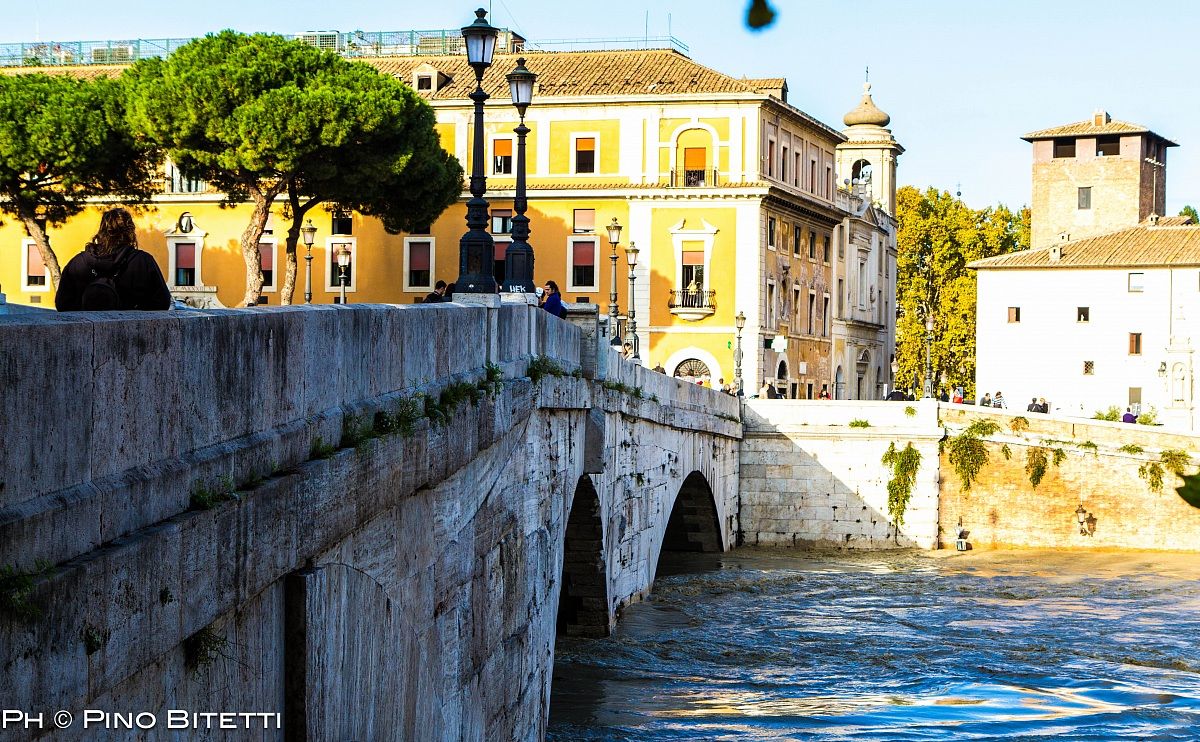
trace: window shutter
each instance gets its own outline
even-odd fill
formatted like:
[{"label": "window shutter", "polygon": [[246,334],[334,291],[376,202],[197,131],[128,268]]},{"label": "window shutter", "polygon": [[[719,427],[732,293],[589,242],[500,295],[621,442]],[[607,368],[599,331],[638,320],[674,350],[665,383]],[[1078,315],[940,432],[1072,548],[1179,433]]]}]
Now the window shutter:
[{"label": "window shutter", "polygon": [[506,241],[495,241],[494,256],[494,261],[502,261],[506,260],[506,253],[508,245],[512,243]]},{"label": "window shutter", "polygon": [[706,167],[706,150],[703,148],[685,148],[684,153],[684,168],[687,170],[704,170]]},{"label": "window shutter", "polygon": [[578,241],[573,243],[573,266],[578,267],[591,266],[595,265],[596,243],[593,239],[585,241]]},{"label": "window shutter", "polygon": [[195,269],[195,243],[176,243],[176,269]]},{"label": "window shutter", "polygon": [[499,139],[494,140],[495,156],[502,157],[512,156],[513,143],[511,139]]},{"label": "window shutter", "polygon": [[273,270],[274,256],[274,245],[267,243],[260,243],[259,247],[261,258],[261,266],[262,270],[267,271]]},{"label": "window shutter", "polygon": [[593,232],[595,229],[595,209],[574,209],[574,231],[579,232]]},{"label": "window shutter", "polygon": [[587,151],[594,151],[596,142],[594,137],[582,137],[576,139],[576,151],[582,152]]},{"label": "window shutter", "polygon": [[410,271],[422,271],[430,269],[430,244],[427,242],[414,242],[409,244],[409,251]]},{"label": "window shutter", "polygon": [[27,252],[27,277],[40,277],[45,275],[45,266],[38,249],[35,245],[29,245]]},{"label": "window shutter", "polygon": [[684,251],[682,254],[682,264],[685,265],[702,266],[704,263],[703,259],[705,254],[701,251]]}]

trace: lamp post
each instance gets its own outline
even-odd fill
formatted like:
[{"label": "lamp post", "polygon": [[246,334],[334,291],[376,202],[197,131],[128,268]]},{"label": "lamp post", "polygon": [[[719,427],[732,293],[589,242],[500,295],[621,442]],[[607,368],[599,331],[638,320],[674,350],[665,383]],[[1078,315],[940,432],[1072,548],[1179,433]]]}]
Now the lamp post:
[{"label": "lamp post", "polygon": [[475,10],[477,18],[471,25],[462,28],[469,63],[476,76],[477,88],[468,96],[474,103],[474,136],[470,188],[471,198],[467,203],[467,231],[460,240],[460,274],[455,284],[455,294],[494,294],[497,288],[495,279],[490,267],[494,258],[494,240],[486,230],[488,214],[488,203],[484,198],[486,183],[483,166],[485,154],[484,141],[484,102],[490,97],[482,88],[483,74],[492,63],[498,31],[485,21],[486,9]]},{"label": "lamp post", "polygon": [[926,333],[925,337],[926,345],[925,384],[925,390],[924,397],[929,398],[933,397],[933,384],[931,358],[931,348],[933,337],[934,322],[931,314],[929,314],[927,308],[927,315],[925,325]]},{"label": "lamp post", "polygon": [[337,254],[337,261],[339,268],[340,296],[340,304],[347,304],[346,289],[348,280],[346,271],[350,264],[351,255],[348,247],[342,245]]},{"label": "lamp post", "polygon": [[635,285],[635,270],[637,263],[639,250],[632,241],[625,251],[629,269],[629,291],[627,315],[627,336],[633,351],[631,360],[640,361],[639,342],[636,333],[636,325],[634,305]]},{"label": "lamp post", "polygon": [[526,191],[526,136],[530,131],[524,124],[525,113],[531,102],[537,75],[525,68],[525,58],[518,58],[516,69],[505,77],[509,83],[511,99],[519,114],[520,120],[514,131],[518,136],[516,191],[514,202],[515,215],[512,221],[512,240],[505,250],[505,273],[503,290],[507,292],[531,293],[534,288],[534,252],[528,242],[529,234],[529,220],[525,213],[527,208]]},{"label": "lamp post", "polygon": [[739,391],[743,391],[742,364],[743,357],[742,344],[742,332],[746,323],[746,318],[743,312],[740,311],[735,318],[736,334],[736,340],[734,356],[735,371],[734,369],[735,382]]},{"label": "lamp post", "polygon": [[311,267],[312,257],[311,250],[315,239],[316,227],[312,224],[311,217],[300,230],[303,241],[306,247],[306,279],[304,297],[306,304],[310,304],[312,297]]},{"label": "lamp post", "polygon": [[620,236],[623,228],[614,216],[606,228],[611,248],[611,276],[609,301],[609,322],[611,337],[610,345],[621,346],[621,339],[617,332],[618,307],[617,302],[617,246],[620,241]]},{"label": "lamp post", "polygon": [[899,370],[899,365],[894,355],[890,364],[891,378],[891,382],[889,391],[896,389],[896,380]]}]

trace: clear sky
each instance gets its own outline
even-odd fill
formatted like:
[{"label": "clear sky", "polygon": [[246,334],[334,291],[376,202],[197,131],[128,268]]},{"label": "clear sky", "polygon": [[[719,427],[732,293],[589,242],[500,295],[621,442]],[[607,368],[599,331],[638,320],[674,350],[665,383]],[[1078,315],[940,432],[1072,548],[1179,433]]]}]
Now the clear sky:
[{"label": "clear sky", "polygon": [[[891,115],[893,132],[908,151],[900,160],[899,182],[954,191],[960,183],[963,199],[975,207],[1001,201],[1016,208],[1029,202],[1029,145],[1018,138],[1028,131],[1086,119],[1095,108],[1105,108],[1115,118],[1144,125],[1181,145],[1168,151],[1168,212],[1174,215],[1186,202],[1200,207],[1200,39],[1192,3],[1170,0],[1133,4],[1111,0],[855,0],[772,0],[780,16],[771,28],[757,33],[742,25],[748,0],[605,0],[596,4],[559,0],[482,0],[494,24],[513,28],[529,39],[642,37],[648,22],[650,36],[672,34],[688,45],[695,60],[732,76],[788,78],[790,103],[840,129],[842,115],[856,104],[867,65],[877,104]],[[30,0],[6,3],[0,41],[75,40],[195,36],[228,27],[243,31],[388,30],[455,28],[472,20],[475,5],[411,0],[205,0],[199,3],[152,0]]]}]

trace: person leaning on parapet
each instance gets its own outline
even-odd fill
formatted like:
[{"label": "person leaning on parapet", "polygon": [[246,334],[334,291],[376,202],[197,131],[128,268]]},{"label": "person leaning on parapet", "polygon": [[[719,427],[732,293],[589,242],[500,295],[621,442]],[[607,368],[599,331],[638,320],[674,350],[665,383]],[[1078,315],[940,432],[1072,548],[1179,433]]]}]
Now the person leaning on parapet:
[{"label": "person leaning on parapet", "polygon": [[117,206],[102,214],[98,231],[82,252],[70,260],[63,270],[55,298],[56,307],[60,311],[136,310],[168,310],[173,301],[157,263],[150,254],[138,249],[136,239],[136,227],[130,212]]},{"label": "person leaning on parapet", "polygon": [[1041,412],[1040,405],[1039,405],[1036,397],[1031,398],[1031,402],[1027,407],[1027,411],[1032,412]]},{"label": "person leaning on parapet", "polygon": [[655,372],[666,375],[666,371],[660,362],[652,370]]},{"label": "person leaning on parapet", "polygon": [[435,285],[434,291],[430,293],[424,298],[423,303],[440,303],[448,301],[445,297],[447,289],[447,283],[443,280],[438,280]]},{"label": "person leaning on parapet", "polygon": [[1124,414],[1120,420],[1124,423],[1136,423],[1138,417],[1131,412],[1131,408],[1127,407]]},{"label": "person leaning on parapet", "polygon": [[992,399],[991,406],[994,408],[1006,408],[1006,403],[1003,397],[1002,392],[997,391],[995,395]]},{"label": "person leaning on parapet", "polygon": [[566,311],[563,305],[560,292],[556,282],[549,280],[544,284],[544,292],[541,307],[555,316],[561,318],[565,316]]},{"label": "person leaning on parapet", "polygon": [[979,406],[984,407],[992,407],[992,399],[990,393],[985,393],[979,402]]}]

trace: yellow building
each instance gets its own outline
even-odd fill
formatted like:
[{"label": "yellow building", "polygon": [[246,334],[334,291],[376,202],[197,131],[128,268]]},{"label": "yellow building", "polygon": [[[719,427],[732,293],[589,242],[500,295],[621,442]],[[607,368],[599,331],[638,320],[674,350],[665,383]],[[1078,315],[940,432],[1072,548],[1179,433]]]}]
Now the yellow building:
[{"label": "yellow building", "polygon": [[[623,247],[634,242],[639,249],[634,306],[643,362],[683,376],[692,373],[715,384],[734,381],[735,315],[745,313],[742,377],[750,395],[768,379],[789,397],[816,397],[824,387],[832,390],[837,369],[830,361],[835,297],[833,266],[850,238],[848,225],[862,201],[839,185],[838,150],[847,137],[789,103],[784,79],[746,80],[709,70],[673,48],[646,50],[524,53],[527,67],[538,75],[534,101],[527,114],[528,196],[537,283],[556,280],[567,301],[595,301],[607,313],[613,252],[603,227],[615,218],[623,227],[615,284],[622,316],[627,305],[629,282]],[[334,251],[344,245],[352,252],[347,291],[349,302],[419,302],[439,279],[454,282],[458,271],[458,241],[466,228],[464,207],[449,208],[424,234],[388,235],[375,219],[325,212],[313,214],[318,233],[312,261],[313,302],[332,302],[339,292]],[[167,163],[163,194],[139,214],[140,246],[157,256],[175,295],[199,306],[235,306],[244,294],[244,264],[237,245],[250,207],[221,208],[221,196],[183,178]],[[442,143],[471,171],[473,74],[462,55],[397,56],[363,60],[413,86],[435,108]],[[515,183],[515,113],[504,76],[516,67],[517,53],[498,53],[485,78],[488,195],[501,279]],[[0,229],[0,282],[14,303],[53,303],[19,226],[10,222]],[[265,304],[280,304],[286,222],[278,205],[263,239]],[[48,232],[62,263],[84,246],[99,220],[96,210]],[[303,301],[305,266],[302,245],[295,303]]]}]

